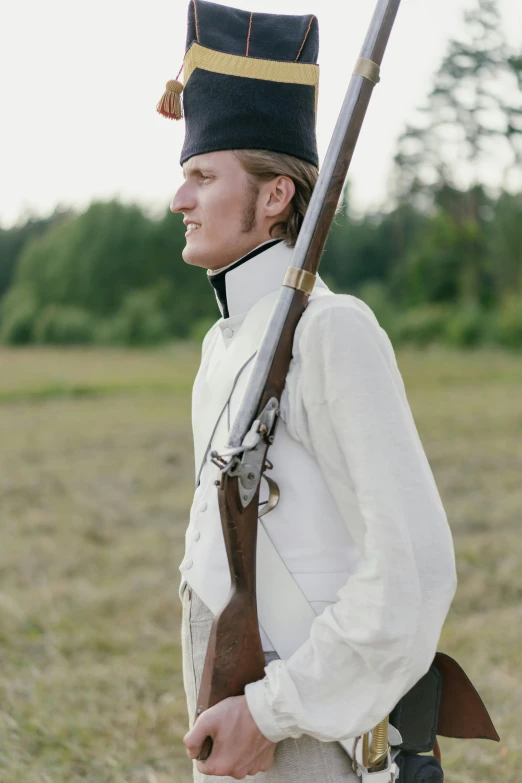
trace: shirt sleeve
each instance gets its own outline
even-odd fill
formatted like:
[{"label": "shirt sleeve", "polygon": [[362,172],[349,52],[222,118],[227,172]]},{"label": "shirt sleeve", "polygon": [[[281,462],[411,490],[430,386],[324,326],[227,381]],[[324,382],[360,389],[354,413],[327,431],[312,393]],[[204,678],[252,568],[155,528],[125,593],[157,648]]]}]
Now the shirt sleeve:
[{"label": "shirt sleeve", "polygon": [[[440,632],[456,588],[455,562],[451,534],[437,487],[415,425],[391,343],[370,309],[354,296],[338,295],[312,300],[299,325],[294,342],[294,354],[282,401],[282,414],[291,435],[303,443],[316,460],[345,523],[361,553],[362,564],[337,593],[339,599],[314,620],[309,639],[287,660],[275,660],[265,668],[266,678],[247,686],[245,694],[252,715],[262,733],[273,742],[307,734],[325,742],[352,738],[376,726],[431,666]],[[361,514],[351,515],[347,487],[355,494]]]}]

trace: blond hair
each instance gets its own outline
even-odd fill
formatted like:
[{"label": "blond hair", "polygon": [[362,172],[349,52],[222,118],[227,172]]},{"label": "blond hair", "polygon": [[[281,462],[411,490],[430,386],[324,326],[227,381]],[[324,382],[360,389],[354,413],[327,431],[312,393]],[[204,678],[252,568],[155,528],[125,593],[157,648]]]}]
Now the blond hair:
[{"label": "blond hair", "polygon": [[314,188],[318,177],[318,167],[308,162],[287,154],[255,149],[232,150],[236,157],[255,184],[268,181],[279,176],[287,176],[295,183],[295,193],[290,204],[292,212],[287,219],[276,222],[270,229],[271,236],[277,228],[277,236],[285,240],[287,246],[294,247]]}]

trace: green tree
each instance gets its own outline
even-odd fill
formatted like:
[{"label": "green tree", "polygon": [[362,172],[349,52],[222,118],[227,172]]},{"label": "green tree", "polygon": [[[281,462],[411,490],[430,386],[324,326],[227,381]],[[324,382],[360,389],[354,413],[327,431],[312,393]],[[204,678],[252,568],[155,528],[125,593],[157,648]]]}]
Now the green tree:
[{"label": "green tree", "polygon": [[184,262],[181,255],[184,244],[184,228],[181,220],[167,210],[163,218],[157,221],[148,219],[137,206],[112,202],[92,204],[83,215],[65,220],[25,246],[19,260],[13,282],[13,289],[31,287],[41,308],[50,305],[76,307],[101,319],[115,316],[131,293],[147,290],[152,286],[159,287],[154,300],[164,315],[170,334],[185,336],[189,334],[193,321],[218,315],[213,295],[203,270],[191,267]]},{"label": "green tree", "polygon": [[488,269],[497,298],[508,293],[518,292],[522,294],[522,193],[515,195],[503,193],[493,207],[492,218],[489,223],[488,242]]},{"label": "green tree", "polygon": [[[330,232],[321,266],[321,274],[331,279],[340,290],[351,293],[359,289],[361,285],[368,281],[390,282],[392,278],[392,272],[405,256],[409,248],[415,243],[429,221],[427,217],[415,210],[407,203],[400,204],[397,208],[388,213],[377,212],[356,220],[350,213],[349,202],[345,202],[343,207],[337,216]],[[389,295],[398,300],[402,297],[392,286]]]},{"label": "green tree", "polygon": [[49,217],[41,218],[31,216],[19,224],[8,229],[0,228],[0,299],[5,295],[14,277],[17,261],[23,249],[31,240],[40,237],[52,227],[73,215],[72,211],[58,206]]},{"label": "green tree", "polygon": [[[488,183],[496,194],[502,189],[519,189],[522,154],[522,57],[515,56],[506,42],[496,0],[476,0],[475,6],[464,14],[465,33],[463,38],[450,40],[446,54],[436,75],[425,106],[420,109],[417,120],[409,124],[399,140],[396,158],[396,177],[395,192],[398,200],[411,199],[421,208],[431,207],[434,193],[446,185],[472,194],[481,183]],[[492,155],[497,162],[491,167]]]}]

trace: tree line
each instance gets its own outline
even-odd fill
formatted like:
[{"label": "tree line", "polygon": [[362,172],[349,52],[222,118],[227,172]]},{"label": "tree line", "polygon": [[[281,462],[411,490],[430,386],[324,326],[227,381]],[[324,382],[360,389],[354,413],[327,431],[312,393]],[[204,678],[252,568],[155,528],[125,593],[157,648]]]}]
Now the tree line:
[{"label": "tree line", "polygon": [[[463,38],[451,40],[424,105],[399,139],[387,208],[357,219],[351,209],[349,187],[330,233],[320,272],[335,291],[356,295],[369,304],[394,343],[426,344],[440,340],[456,346],[499,344],[512,349],[522,349],[522,58],[511,51],[504,39],[496,0],[478,0],[466,14]],[[148,217],[139,206],[110,201],[93,204],[81,214],[59,208],[48,218],[31,218],[16,227],[0,230],[0,341],[9,344],[48,343],[152,344],[175,338],[199,338],[219,315],[213,292],[203,270],[184,264],[181,254],[185,241],[181,217],[167,210],[159,220]]]}]

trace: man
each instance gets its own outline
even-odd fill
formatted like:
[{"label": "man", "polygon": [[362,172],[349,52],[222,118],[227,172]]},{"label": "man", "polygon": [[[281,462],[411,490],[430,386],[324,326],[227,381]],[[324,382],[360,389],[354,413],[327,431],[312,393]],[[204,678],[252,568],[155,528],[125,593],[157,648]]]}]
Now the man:
[{"label": "man", "polygon": [[[195,0],[190,4],[183,90],[186,136],[181,158],[185,180],[173,198],[171,210],[182,214],[187,228],[184,261],[207,269],[222,316],[204,338],[201,363],[193,391],[196,488],[181,570],[183,673],[191,727],[184,740],[189,757],[196,758],[207,735],[214,738],[210,759],[193,763],[195,781],[239,780],[251,775],[268,783],[357,780],[351,760],[337,741],[360,735],[377,724],[430,667],[443,623],[455,591],[456,579],[451,537],[436,485],[417,433],[390,342],[369,307],[353,296],[332,294],[319,277],[296,332],[275,441],[268,454],[282,495],[278,506],[260,520],[260,529],[300,596],[304,596],[316,615],[306,639],[300,639],[290,597],[281,593],[269,603],[268,625],[285,625],[290,645],[283,656],[265,627],[260,628],[267,664],[265,679],[247,686],[244,696],[229,698],[193,719],[212,617],[226,601],[230,580],[217,503],[218,468],[209,460],[210,450],[222,448],[252,368],[253,360],[288,264],[317,174],[316,128],[318,27],[316,18],[255,14]],[[258,594],[268,589],[271,576],[258,550]]]}]

